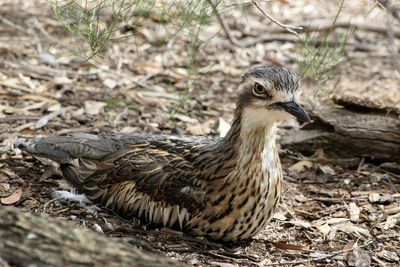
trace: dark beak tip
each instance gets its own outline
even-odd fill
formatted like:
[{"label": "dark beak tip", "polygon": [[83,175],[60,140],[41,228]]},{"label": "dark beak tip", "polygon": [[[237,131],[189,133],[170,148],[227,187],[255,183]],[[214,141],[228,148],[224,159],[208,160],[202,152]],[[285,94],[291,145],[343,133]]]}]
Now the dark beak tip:
[{"label": "dark beak tip", "polygon": [[282,107],[283,107],[284,110],[295,117],[301,122],[309,122],[311,121],[309,116],[305,110],[299,105],[295,102],[294,101],[290,101],[288,102],[282,102],[278,104]]},{"label": "dark beak tip", "polygon": [[308,114],[305,112],[304,115],[305,115],[304,118],[303,117],[301,121],[305,123],[308,122],[312,121],[311,120]]}]

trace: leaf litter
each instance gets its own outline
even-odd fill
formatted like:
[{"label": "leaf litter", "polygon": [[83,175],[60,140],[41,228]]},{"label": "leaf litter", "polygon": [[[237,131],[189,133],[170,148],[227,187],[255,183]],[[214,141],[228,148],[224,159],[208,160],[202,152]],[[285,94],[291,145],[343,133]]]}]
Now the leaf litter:
[{"label": "leaf litter", "polygon": [[[167,51],[161,46],[154,45],[165,38],[165,32],[156,28],[151,18],[144,18],[137,35],[116,44],[103,55],[87,62],[68,56],[74,39],[62,30],[60,23],[54,20],[47,2],[33,3],[26,1],[23,9],[16,6],[15,1],[5,0],[0,7],[0,15],[13,22],[16,26],[0,24],[4,46],[0,51],[2,65],[0,74],[0,205],[13,205],[32,213],[44,211],[52,216],[77,222],[82,221],[90,228],[111,237],[138,238],[148,243],[151,248],[178,260],[199,266],[210,265],[229,266],[266,266],[270,264],[306,266],[363,266],[367,264],[378,266],[396,264],[400,256],[400,181],[397,174],[383,172],[362,161],[356,170],[326,159],[323,150],[316,150],[314,155],[309,156],[281,153],[285,176],[285,188],[280,207],[269,226],[249,243],[233,247],[194,238],[183,234],[172,234],[164,229],[149,229],[134,220],[127,221],[101,209],[96,216],[81,206],[59,201],[53,197],[53,190],[68,189],[68,185],[62,182],[57,171],[42,171],[55,168],[46,161],[40,161],[8,149],[16,135],[42,136],[80,132],[100,133],[113,131],[131,133],[224,135],[229,129],[235,101],[235,89],[239,77],[247,67],[263,64],[278,64],[298,68],[292,61],[301,53],[299,43],[260,40],[246,47],[237,47],[229,44],[222,32],[206,29],[204,36],[217,33],[196,55],[200,65],[196,74],[186,60],[191,56],[186,49],[191,37],[184,35],[178,37]],[[379,38],[376,33],[357,31],[351,42],[362,40],[376,45],[376,51],[365,52],[349,45],[347,53],[349,59],[336,69],[334,75],[342,78],[335,95],[367,96],[373,101],[388,103],[400,98],[396,76],[389,60],[385,38]],[[271,1],[264,6],[275,17],[292,24],[334,15],[335,2],[301,1]],[[254,8],[249,8],[250,15],[245,20],[239,10],[222,14],[237,40],[255,38],[276,28]],[[376,22],[385,23],[385,12],[372,8],[370,1],[365,0],[361,6],[359,1],[346,1],[345,16],[357,16],[368,13]],[[316,98],[313,93],[320,89],[307,79],[303,79],[303,101],[306,106],[320,105],[325,98]],[[40,45],[30,32],[21,31],[14,27],[25,28],[29,17],[35,17],[44,27],[38,30]],[[293,122],[279,127],[279,135],[284,134],[287,128],[299,127]]]}]

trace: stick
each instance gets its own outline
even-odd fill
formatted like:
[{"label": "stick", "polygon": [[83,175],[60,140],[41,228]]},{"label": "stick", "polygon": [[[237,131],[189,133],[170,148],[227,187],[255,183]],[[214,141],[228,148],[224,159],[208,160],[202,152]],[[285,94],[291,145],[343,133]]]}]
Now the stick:
[{"label": "stick", "polygon": [[400,21],[400,9],[398,5],[394,4],[391,3],[391,0],[377,0],[377,2],[381,5],[395,18]]},{"label": "stick", "polygon": [[[351,28],[378,33],[386,35],[387,31],[386,27],[373,23],[362,20],[353,20],[349,17],[350,18],[342,18],[337,20],[333,25],[334,19],[317,19],[301,23],[296,26],[302,28],[298,31],[301,33],[310,32],[314,32],[316,31],[321,32],[328,31],[334,28]],[[274,28],[270,30],[273,33],[281,33],[283,32],[282,28]],[[394,35],[396,38],[400,38],[400,30],[394,29]]]},{"label": "stick", "polygon": [[211,6],[215,15],[216,16],[219,23],[224,32],[225,32],[226,36],[231,44],[234,45],[238,45],[238,44],[235,39],[231,36],[230,31],[228,26],[222,18],[220,14],[217,9],[217,5],[214,4],[212,0],[207,0],[207,1]]},{"label": "stick", "polygon": [[395,42],[395,37],[394,30],[392,26],[392,23],[390,14],[395,18],[399,19],[398,15],[392,7],[391,1],[387,1],[387,6],[385,6],[387,9],[387,14],[386,25],[387,29],[388,45],[388,49],[389,51],[392,56],[392,62],[397,71],[397,72],[399,78],[400,70],[400,65],[399,56]]},{"label": "stick", "polygon": [[271,16],[262,9],[255,0],[251,0],[251,1],[256,8],[265,16],[273,22],[282,28],[291,33],[292,33],[298,37],[299,37],[298,33],[294,30],[296,29],[298,30],[302,30],[302,26],[294,26],[286,24],[284,24],[280,22]]}]

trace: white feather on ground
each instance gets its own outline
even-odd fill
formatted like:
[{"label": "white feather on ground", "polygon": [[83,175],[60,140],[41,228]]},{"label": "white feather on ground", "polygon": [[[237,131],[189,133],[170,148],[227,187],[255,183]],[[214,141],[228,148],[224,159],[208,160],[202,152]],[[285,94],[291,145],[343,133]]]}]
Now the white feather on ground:
[{"label": "white feather on ground", "polygon": [[70,191],[62,190],[55,190],[53,194],[55,198],[62,199],[69,202],[76,202],[80,204],[81,206],[85,206],[92,202],[84,195],[86,194],[79,194],[74,190]]}]

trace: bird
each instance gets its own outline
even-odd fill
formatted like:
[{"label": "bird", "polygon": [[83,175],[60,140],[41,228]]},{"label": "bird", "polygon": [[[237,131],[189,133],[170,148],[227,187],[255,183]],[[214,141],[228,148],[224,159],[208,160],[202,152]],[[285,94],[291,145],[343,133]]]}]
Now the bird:
[{"label": "bird", "polygon": [[308,114],[297,102],[301,92],[299,76],[291,68],[262,65],[248,70],[241,76],[237,86],[236,106],[231,127],[224,137],[216,138],[197,136],[182,136],[106,133],[97,134],[79,133],[62,136],[53,136],[41,138],[27,137],[18,137],[16,143],[17,147],[35,156],[47,158],[58,163],[64,178],[93,203],[105,207],[126,218],[137,218],[146,223],[179,230],[189,234],[223,242],[232,242],[248,240],[264,229],[271,219],[277,207],[282,192],[283,174],[276,142],[277,130],[277,123],[294,117],[301,121],[306,122],[310,120]]}]

